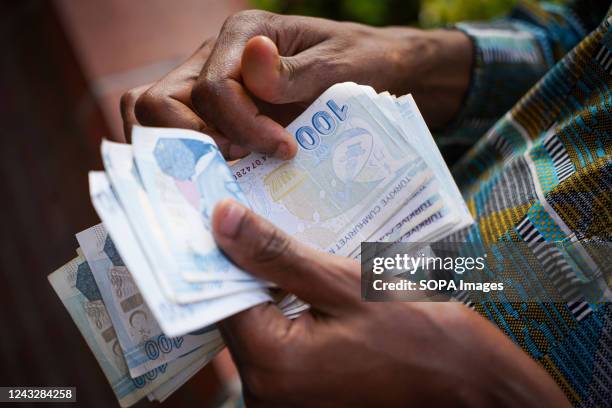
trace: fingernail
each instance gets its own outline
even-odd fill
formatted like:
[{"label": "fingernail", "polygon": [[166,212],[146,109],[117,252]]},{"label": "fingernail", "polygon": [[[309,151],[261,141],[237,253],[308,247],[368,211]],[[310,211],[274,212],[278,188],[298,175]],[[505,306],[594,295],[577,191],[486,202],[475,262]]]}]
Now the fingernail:
[{"label": "fingernail", "polygon": [[289,144],[286,142],[280,142],[275,152],[274,156],[281,159],[285,159],[286,160],[291,158],[291,150]]},{"label": "fingernail", "polygon": [[228,201],[225,205],[224,213],[222,217],[218,232],[228,238],[235,238],[237,234],[242,220],[246,212],[246,208],[237,203],[232,201]]},{"label": "fingernail", "polygon": [[274,151],[274,156],[281,159],[284,159],[287,153],[287,148],[286,143],[282,142],[280,142],[277,146],[275,153]]}]

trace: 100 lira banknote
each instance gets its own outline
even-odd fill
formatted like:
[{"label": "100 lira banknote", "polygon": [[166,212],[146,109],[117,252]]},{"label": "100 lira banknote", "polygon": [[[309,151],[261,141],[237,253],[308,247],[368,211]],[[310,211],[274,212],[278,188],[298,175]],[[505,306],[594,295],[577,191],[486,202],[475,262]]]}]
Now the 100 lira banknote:
[{"label": "100 lira banknote", "polygon": [[69,313],[101,367],[119,402],[122,407],[130,406],[197,361],[204,363],[210,361],[219,350],[222,343],[220,339],[216,342],[209,343],[207,347],[201,347],[184,356],[169,363],[160,365],[155,369],[135,378],[131,377],[123,355],[120,348],[114,328],[98,288],[85,259],[79,256],[60,268],[49,276],[49,281]]},{"label": "100 lira banknote", "polygon": [[333,85],[287,128],[298,142],[298,153],[292,161],[284,161],[259,154],[249,155],[231,167],[232,172],[254,210],[300,240],[320,249],[347,256],[371,236],[402,207],[414,191],[433,177],[431,171],[412,146],[405,141],[394,126],[384,122],[384,117],[377,113],[372,101],[363,93],[356,93],[351,83]]},{"label": "100 lira banknote", "polygon": [[203,345],[221,340],[219,334],[214,328],[195,334],[173,337],[166,336],[162,331],[123,261],[103,226],[99,224],[77,234],[77,240],[90,268],[111,320],[132,377],[137,377],[167,362],[174,360]]}]

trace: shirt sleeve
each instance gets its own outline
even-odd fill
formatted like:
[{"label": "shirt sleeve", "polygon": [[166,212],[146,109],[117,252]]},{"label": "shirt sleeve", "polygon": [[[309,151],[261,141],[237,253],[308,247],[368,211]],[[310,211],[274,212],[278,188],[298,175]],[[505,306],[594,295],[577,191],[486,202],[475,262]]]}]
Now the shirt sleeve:
[{"label": "shirt sleeve", "polygon": [[[489,22],[463,22],[456,24],[455,28],[465,32],[471,40],[474,48],[474,57],[471,80],[462,109],[457,116],[449,125],[446,131],[439,135],[438,142],[442,147],[452,145],[455,154],[463,152],[477,140],[508,110],[558,61],[597,25],[605,14],[608,6],[605,1],[582,1],[578,0],[565,7],[546,3],[521,3],[513,9],[507,17]],[[457,149],[458,145],[463,145],[464,149]],[[595,5],[604,3],[604,7]]]}]

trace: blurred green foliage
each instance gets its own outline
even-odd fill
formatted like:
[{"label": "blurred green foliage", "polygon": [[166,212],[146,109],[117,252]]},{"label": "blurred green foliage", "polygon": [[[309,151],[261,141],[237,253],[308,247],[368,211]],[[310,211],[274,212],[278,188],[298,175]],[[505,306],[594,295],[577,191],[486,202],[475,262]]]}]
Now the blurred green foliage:
[{"label": "blurred green foliage", "polygon": [[283,14],[292,14],[314,16],[343,21],[354,21],[377,26],[386,25],[404,25],[417,23],[420,9],[420,0],[415,0],[250,0],[251,5],[256,8]]},{"label": "blurred green foliage", "polygon": [[466,20],[485,20],[504,15],[516,4],[517,0],[424,0],[419,18],[421,26],[427,27],[443,25]]},{"label": "blurred green foliage", "polygon": [[376,26],[387,25],[417,25],[425,27],[438,26],[464,20],[483,20],[502,15],[508,12],[517,0],[250,0],[252,7],[284,14],[296,14],[322,17],[336,20],[355,21]]}]

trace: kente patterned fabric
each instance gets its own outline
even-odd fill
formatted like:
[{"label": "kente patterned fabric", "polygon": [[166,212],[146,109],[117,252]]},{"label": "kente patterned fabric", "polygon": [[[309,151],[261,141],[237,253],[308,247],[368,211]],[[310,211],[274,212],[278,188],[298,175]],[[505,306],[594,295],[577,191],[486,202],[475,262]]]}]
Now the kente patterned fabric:
[{"label": "kente patterned fabric", "polygon": [[[552,303],[478,301],[462,300],[494,323],[548,371],[575,406],[612,406],[612,306],[610,299],[612,253],[608,251],[603,257],[592,254],[583,242],[612,242],[612,92],[612,15],[609,3],[578,1],[564,7],[548,4],[522,3],[506,18],[488,23],[461,23],[456,26],[472,39],[475,52],[473,73],[464,108],[452,126],[453,130],[438,138],[443,151],[467,149],[454,164],[453,173],[476,222],[472,227],[455,235],[451,240],[491,243],[505,241],[526,243],[549,273],[548,278],[565,301]],[[543,244],[548,242],[570,242],[593,267],[589,271],[577,269],[567,253],[552,250]],[[599,301],[589,301],[576,288],[594,281],[604,282],[604,294]]]}]

